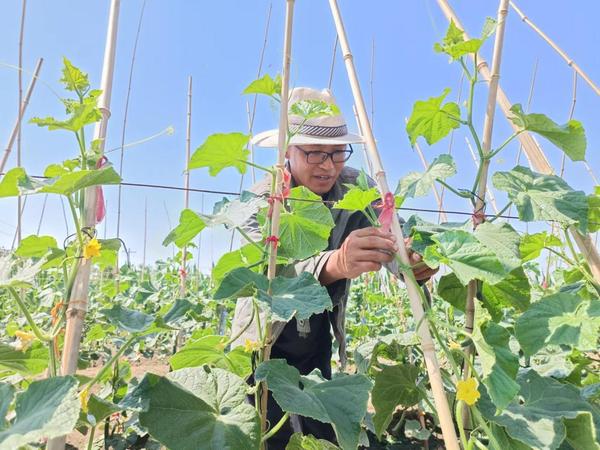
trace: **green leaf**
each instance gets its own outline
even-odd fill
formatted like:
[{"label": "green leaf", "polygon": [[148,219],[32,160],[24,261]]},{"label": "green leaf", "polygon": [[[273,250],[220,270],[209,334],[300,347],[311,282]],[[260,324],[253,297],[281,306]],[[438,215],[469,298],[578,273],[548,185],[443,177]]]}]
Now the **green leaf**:
[{"label": "green leaf", "polygon": [[245,174],[247,166],[246,162],[250,153],[246,146],[248,142],[248,135],[233,132],[235,133],[219,133],[210,135],[202,145],[196,149],[190,160],[189,169],[194,169],[204,167],[208,167],[210,176],[215,176],[223,169],[229,167],[235,167],[240,174]]},{"label": "green leaf", "polygon": [[334,224],[330,211],[322,202],[322,198],[303,187],[292,188],[290,196],[299,200],[288,200],[291,211],[282,211],[280,218],[279,254],[283,257],[299,260],[308,258],[327,248],[329,236]]},{"label": "green leaf", "polygon": [[452,60],[458,60],[463,56],[472,53],[477,53],[486,39],[492,34],[495,28],[495,20],[487,18],[483,30],[482,37],[465,40],[463,31],[456,26],[453,20],[451,20],[445,37],[443,38],[441,43],[436,43],[434,46],[434,50],[439,53],[445,53],[449,55]]},{"label": "green leaf", "polygon": [[21,264],[17,261],[13,260],[10,254],[4,256],[0,256],[0,289],[12,287],[13,288],[28,288],[32,286],[35,276],[37,275],[45,261],[41,259],[35,263],[29,260]]},{"label": "green leaf", "polygon": [[372,402],[376,412],[373,418],[373,421],[378,439],[384,433],[391,421],[395,410],[398,405],[405,407],[409,407],[415,405],[422,397],[417,385],[417,378],[419,374],[419,370],[415,365],[405,364],[406,365],[384,366],[382,370],[375,375],[374,386],[372,392]]},{"label": "green leaf", "polygon": [[269,282],[266,276],[252,271],[246,268],[237,268],[227,274],[213,297],[217,300],[232,297],[251,296],[256,289],[257,299],[270,308],[273,320],[287,322],[295,316],[298,320],[307,319],[313,314],[319,313],[332,308],[331,299],[326,288],[320,285],[313,275],[307,272],[302,272],[297,278],[275,277],[270,284],[271,290],[269,294]]},{"label": "green leaf", "polygon": [[207,227],[214,227],[219,225],[223,225],[228,229],[239,227],[243,225],[262,208],[268,205],[267,201],[264,197],[255,195],[245,191],[240,199],[230,201],[226,198],[215,204],[213,213],[212,215],[204,214],[198,214]]},{"label": "green leaf", "polygon": [[568,345],[583,351],[597,349],[598,333],[600,329],[600,302],[594,300],[590,301],[582,299],[575,295],[564,293],[556,293],[548,296],[533,304],[527,311],[517,318],[515,325],[515,334],[526,356],[531,356],[547,345]]},{"label": "green leaf", "polygon": [[414,439],[427,441],[431,435],[431,431],[425,428],[422,428],[420,422],[415,420],[409,420],[406,420],[404,432],[405,436],[410,439]]},{"label": "green leaf", "polygon": [[580,447],[575,443],[586,442],[593,442],[597,435],[593,419],[596,414],[591,405],[583,400],[578,389],[571,385],[561,383],[551,378],[540,377],[535,371],[529,370],[518,373],[517,382],[520,386],[519,396],[500,414],[495,416],[496,408],[483,393],[478,405],[481,412],[484,417],[494,423],[504,427],[510,437],[525,444],[533,449],[546,450],[558,449],[565,439],[572,445],[576,444],[574,448],[581,449],[595,448],[587,446]]},{"label": "green leaf", "polygon": [[0,431],[6,430],[6,423],[5,418],[7,414],[8,410],[14,399],[16,388],[9,383],[0,382]]},{"label": "green leaf", "polygon": [[182,248],[192,241],[206,226],[205,222],[200,217],[197,213],[189,209],[184,209],[180,214],[179,224],[172,230],[169,233],[163,241],[163,246],[167,246],[173,243],[179,248]]},{"label": "green leaf", "polygon": [[520,237],[513,227],[507,223],[500,224],[488,222],[484,222],[477,227],[474,234],[478,241],[494,253],[504,268],[504,270],[508,273],[520,267],[522,263],[519,249]]},{"label": "green leaf", "polygon": [[308,376],[301,376],[296,368],[288,365],[285,360],[273,359],[262,363],[256,370],[254,378],[258,381],[265,381],[274,398],[282,410],[324,422],[332,424],[341,448],[347,450],[357,448],[361,422],[366,412],[368,396],[372,383],[363,375],[347,375],[341,373],[331,380],[324,379],[318,369],[313,370]]},{"label": "green leaf", "polygon": [[520,251],[523,262],[529,261],[538,258],[545,247],[562,247],[562,242],[557,237],[552,234],[549,234],[545,231],[533,234],[526,234],[521,238],[520,247]]},{"label": "green leaf", "polygon": [[332,208],[353,211],[364,211],[367,207],[380,198],[378,190],[374,187],[367,190],[364,190],[356,186],[354,186],[347,191],[342,199],[336,202]]},{"label": "green leaf", "polygon": [[553,175],[542,175],[522,166],[518,166],[509,172],[496,172],[493,176],[493,184],[497,189],[507,192],[509,199],[516,205],[520,219],[527,222],[536,221],[555,220],[564,225],[578,224],[582,232],[586,232],[587,226],[588,202],[585,194],[581,191],[575,191],[560,177]]},{"label": "green leaf", "polygon": [[418,137],[423,136],[429,145],[432,145],[448,135],[452,129],[460,128],[460,109],[457,103],[451,102],[446,103],[442,106],[443,101],[450,91],[447,87],[439,97],[432,97],[425,101],[419,101],[415,102],[412,113],[406,125],[406,130],[409,136],[411,144],[414,146]]},{"label": "green leaf", "polygon": [[88,170],[82,170],[74,172],[69,172],[57,177],[43,180],[32,178],[26,175],[18,180],[18,188],[20,193],[27,195],[42,193],[53,193],[67,196],[87,187],[103,185],[118,184],[122,181],[119,176],[111,166],[107,166],[100,169]]},{"label": "green leaf", "polygon": [[15,251],[15,255],[25,258],[29,258],[34,257],[39,258],[44,256],[52,248],[57,248],[57,243],[55,238],[51,236],[42,236],[32,235],[23,239]]},{"label": "green leaf", "polygon": [[400,360],[406,355],[405,347],[418,345],[418,338],[414,332],[406,332],[404,333],[395,333],[370,339],[360,344],[354,351],[353,357],[356,367],[358,373],[368,373],[370,368],[376,362],[379,355],[383,355],[387,360]]},{"label": "green leaf", "polygon": [[432,268],[436,268],[442,263],[448,265],[454,272],[463,285],[467,285],[470,280],[477,279],[493,284],[500,282],[506,275],[506,271],[495,254],[478,241],[474,235],[462,230],[453,230],[433,235],[432,239],[437,243],[436,247],[427,247],[424,256],[425,263]]},{"label": "green leaf", "polygon": [[412,172],[401,179],[396,190],[396,194],[411,198],[424,196],[428,194],[434,185],[436,180],[444,180],[456,174],[456,166],[451,155],[447,154],[442,154],[434,160],[424,173],[416,172]]},{"label": "green leaf", "polygon": [[150,434],[168,448],[180,450],[227,449],[258,449],[260,441],[260,427],[259,418],[253,406],[247,403],[246,396],[247,385],[240,377],[221,369],[211,369],[205,367],[179,369],[163,378],[152,374],[146,375],[142,397],[149,407],[139,414],[140,424],[147,429]]},{"label": "green leaf", "polygon": [[291,437],[288,443],[285,448],[285,450],[339,450],[339,447],[326,440],[322,439],[318,439],[311,435],[304,435],[301,433],[294,433]]},{"label": "green leaf", "polygon": [[244,352],[242,347],[237,347],[229,353],[225,352],[225,345],[228,340],[225,336],[219,336],[209,335],[194,341],[189,341],[179,351],[169,358],[169,362],[173,370],[176,370],[188,367],[195,367],[205,365],[209,365],[228,370],[243,378],[249,376],[252,371],[251,359],[251,355]]},{"label": "green leaf", "polygon": [[340,114],[340,111],[337,105],[320,100],[312,99],[307,100],[302,100],[291,105],[289,109],[290,113],[300,117],[305,120],[325,116],[335,116]]},{"label": "green leaf", "polygon": [[[588,195],[588,229],[591,234],[600,230],[600,193],[596,193],[595,195]],[[596,187],[597,192],[600,187]]]},{"label": "green leaf", "polygon": [[74,429],[79,415],[80,401],[77,395],[77,380],[71,376],[54,377],[39,381],[32,382],[26,391],[18,394],[15,409],[16,417],[8,429],[0,432],[0,449],[16,449],[29,443],[35,442],[42,438],[51,438],[68,434]]},{"label": "green leaf", "polygon": [[123,410],[120,406],[101,398],[94,394],[91,394],[86,405],[88,410],[85,416],[85,420],[92,425],[96,425],[112,414]]},{"label": "green leaf", "polygon": [[16,350],[11,346],[4,344],[0,344],[0,368],[16,372],[23,375],[37,375],[43,372],[48,366],[48,350],[40,341],[36,341],[25,351]]},{"label": "green leaf", "polygon": [[72,64],[66,57],[63,57],[63,64],[62,77],[59,81],[64,84],[66,90],[78,92],[81,95],[87,91],[90,86],[87,73],[83,72]]},{"label": "green leaf", "polygon": [[505,409],[519,391],[519,386],[515,381],[519,365],[518,355],[513,354],[509,347],[510,334],[501,325],[488,321],[475,327],[472,339],[479,355],[479,360],[482,370],[483,383],[486,387],[492,401],[498,410]]},{"label": "green leaf", "polygon": [[154,316],[142,312],[124,308],[119,305],[115,305],[110,309],[102,309],[98,312],[106,317],[110,323],[123,330],[133,333],[140,333],[148,330],[155,320]]},{"label": "green leaf", "polygon": [[177,298],[167,311],[161,319],[166,323],[176,322],[180,319],[185,317],[186,313],[194,308],[194,304],[192,304],[189,300],[181,298]]},{"label": "green leaf", "polygon": [[549,140],[565,153],[572,161],[585,161],[586,143],[585,131],[580,121],[572,120],[563,125],[559,125],[543,114],[538,114],[534,113],[528,114],[524,113],[520,104],[515,104],[510,108],[513,115],[510,119],[515,124],[525,130],[539,134]]},{"label": "green leaf", "polygon": [[263,252],[253,244],[248,244],[243,246],[239,249],[225,254],[221,257],[213,268],[211,274],[214,285],[218,287],[225,275],[234,269],[253,265],[261,261],[264,256]]},{"label": "green leaf", "polygon": [[516,311],[523,312],[529,307],[531,295],[531,286],[523,268],[520,267],[509,273],[507,277],[495,285],[484,283],[482,291],[482,302],[484,306],[490,313],[494,321],[499,322],[502,318],[502,308],[514,308]]},{"label": "green leaf", "polygon": [[10,170],[4,175],[0,181],[0,198],[5,197],[9,197],[18,196],[20,192],[19,191],[18,184],[20,179],[27,177],[26,173],[24,169],[20,167],[17,167]]},{"label": "green leaf", "polygon": [[43,118],[35,117],[30,120],[30,123],[34,123],[41,127],[47,127],[49,131],[56,130],[63,130],[77,132],[87,125],[98,122],[102,119],[102,115],[97,105],[97,98],[101,91],[92,91],[84,98],[82,103],[75,101],[69,101],[65,102],[69,116],[64,120],[60,120],[50,116]]},{"label": "green leaf", "polygon": [[444,300],[449,303],[455,308],[461,311],[465,312],[465,306],[467,293],[467,289],[458,278],[455,273],[451,273],[442,276],[439,280],[437,287],[437,294]]},{"label": "green leaf", "polygon": [[244,89],[243,94],[261,94],[269,96],[281,96],[281,77],[278,73],[274,79],[268,74],[265,74],[263,77],[253,81]]}]

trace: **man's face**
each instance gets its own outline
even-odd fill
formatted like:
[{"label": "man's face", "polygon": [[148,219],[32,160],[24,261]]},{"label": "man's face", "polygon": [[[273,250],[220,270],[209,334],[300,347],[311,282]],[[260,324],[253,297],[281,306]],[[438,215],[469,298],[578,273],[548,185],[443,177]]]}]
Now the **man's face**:
[{"label": "man's face", "polygon": [[[316,194],[321,195],[329,192],[335,183],[344,166],[345,162],[333,162],[331,157],[327,157],[324,161],[316,163],[311,163],[308,161],[320,161],[320,154],[312,154],[307,158],[307,152],[324,152],[330,154],[336,151],[347,150],[349,147],[345,145],[290,145],[286,153],[289,162],[291,173],[294,179],[298,184],[306,187]],[[337,157],[341,160],[345,155],[341,154]]]}]

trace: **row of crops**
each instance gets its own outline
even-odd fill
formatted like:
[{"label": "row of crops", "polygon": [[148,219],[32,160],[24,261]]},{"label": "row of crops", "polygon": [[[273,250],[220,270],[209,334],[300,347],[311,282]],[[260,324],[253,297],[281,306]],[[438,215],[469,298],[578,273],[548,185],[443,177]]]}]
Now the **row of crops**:
[{"label": "row of crops", "polygon": [[[373,226],[382,226],[377,215],[385,203],[364,172],[339,202],[329,206],[305,187],[292,188],[276,162],[266,168],[250,161],[249,136],[239,132],[213,134],[197,147],[187,167],[217,176],[236,169],[241,175],[251,166],[273,178],[273,191],[267,197],[248,193],[216,203],[211,215],[183,209],[177,226],[164,238],[163,245],[175,245],[181,253],[144,271],[118,261],[121,240],[99,238],[87,219],[86,197],[122,180],[110,164],[105,164],[99,143],[86,137],[85,129],[103,119],[98,103],[100,91],[91,87],[86,73],[65,59],[60,81],[69,96],[62,99],[66,118],[34,117],[30,124],[73,135],[73,159],[50,164],[39,178],[18,166],[0,178],[0,198],[53,193],[67,201],[76,233],[71,236],[27,236],[14,251],[0,255],[0,297],[2,301],[0,348],[0,449],[56,447],[64,436],[81,448],[255,449],[262,447],[292,415],[306,416],[334,425],[336,444],[295,433],[288,449],[421,448],[452,448],[439,426],[443,419],[432,393],[432,376],[417,329],[427,326],[433,337],[439,373],[459,442],[464,449],[596,449],[600,447],[600,381],[598,343],[600,324],[600,280],[577,242],[600,230],[600,186],[590,193],[574,190],[559,176],[539,173],[523,166],[490,174],[491,183],[510,200],[495,217],[483,214],[488,164],[522,135],[537,134],[574,161],[584,161],[587,143],[583,124],[573,119],[562,126],[543,114],[525,112],[519,103],[510,108],[515,132],[490,147],[474,128],[474,97],[483,92],[476,54],[496,30],[496,22],[487,20],[479,37],[467,40],[453,22],[435,49],[462,70],[470,88],[464,106],[446,99],[450,90],[415,103],[405,129],[412,144],[423,138],[432,147],[463,126],[471,135],[481,164],[475,179],[465,182],[453,157],[441,150],[425,172],[407,174],[397,183],[393,204],[399,208],[406,199],[428,196],[435,184],[473,204],[473,215],[463,222],[431,223],[417,216],[406,217],[402,230],[427,266],[443,269],[419,291],[425,316],[416,323],[400,273],[367,274],[354,283],[347,314],[350,360],[328,380],[317,370],[305,376],[281,359],[270,359],[272,325],[332,310],[331,297],[312,274],[304,272],[295,277],[271,276],[271,271],[313,257],[327,248],[336,208],[366,217]],[[240,248],[220,256],[209,277],[181,266],[182,257],[190,261],[192,241],[205,229],[224,226],[247,239]],[[231,313],[240,297],[251,302],[254,312],[247,327],[258,324],[259,338],[234,347],[230,327]],[[271,104],[282,104],[282,77],[266,75],[250,83],[243,94],[264,96]],[[71,375],[61,363],[72,349],[65,345],[65,327],[78,318],[84,320],[80,347],[74,356],[79,372]],[[289,106],[303,120],[340,113],[334,105],[307,99]],[[522,223],[550,223],[548,231],[521,234],[501,216],[512,206]],[[262,400],[268,389],[285,414],[280,424],[266,423]],[[92,269],[85,308],[73,295],[84,267]],[[256,240],[244,233],[244,223],[257,216],[262,235]],[[167,368],[134,375],[134,366],[157,360]],[[408,284],[413,270],[397,261]]]}]

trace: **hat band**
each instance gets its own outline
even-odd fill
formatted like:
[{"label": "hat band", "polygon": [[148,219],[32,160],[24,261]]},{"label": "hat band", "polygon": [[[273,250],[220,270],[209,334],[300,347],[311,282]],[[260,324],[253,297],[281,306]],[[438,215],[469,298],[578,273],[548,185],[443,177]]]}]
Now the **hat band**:
[{"label": "hat band", "polygon": [[343,136],[348,134],[347,127],[345,124],[333,127],[327,126],[313,125],[309,125],[305,124],[303,125],[290,123],[289,126],[291,132],[295,134],[300,134],[308,136],[327,137],[338,137]]}]

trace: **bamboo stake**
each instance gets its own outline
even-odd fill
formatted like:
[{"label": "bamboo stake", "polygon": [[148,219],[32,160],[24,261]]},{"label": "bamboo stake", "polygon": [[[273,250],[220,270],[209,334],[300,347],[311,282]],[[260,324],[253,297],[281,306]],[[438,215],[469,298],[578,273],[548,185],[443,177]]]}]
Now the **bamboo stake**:
[{"label": "bamboo stake", "polygon": [[[184,175],[185,184],[184,197],[184,208],[189,209],[189,198],[190,176],[189,164],[191,152],[191,129],[192,107],[192,76],[189,75],[188,84],[187,122],[186,133],[185,174]],[[186,290],[185,285],[186,281],[187,253],[187,248],[185,245],[182,250],[182,255],[181,268],[179,272],[180,276],[180,285],[179,294],[183,299]]]},{"label": "bamboo stake", "polygon": [[[489,198],[495,213],[498,215],[499,211],[495,197],[490,187],[488,182],[486,189],[486,197]],[[465,139],[468,148],[473,160],[476,169],[480,168],[479,167],[479,163],[470,141],[467,136]]]},{"label": "bamboo stake", "polygon": [[[434,183],[433,190],[434,196],[438,205],[439,212],[439,216],[440,220],[444,222],[448,222],[448,219],[443,207],[442,199],[436,185]],[[423,152],[419,144],[415,142],[414,148],[416,151],[423,166],[425,170],[428,170],[429,164],[425,157]],[[405,124],[409,120],[405,117]]]},{"label": "bamboo stake", "polygon": [[26,91],[24,99],[21,103],[21,107],[15,124],[11,133],[6,147],[5,148],[2,160],[0,163],[0,173],[3,173],[8,159],[20,128],[21,122],[29,102],[43,63],[43,58],[39,58],[35,68],[29,85]]},{"label": "bamboo stake", "polygon": [[[494,46],[486,112],[484,123],[482,146],[483,157],[480,162],[478,188],[474,211],[474,228],[484,221],[484,217],[480,218],[479,214],[485,212],[485,201],[490,160],[486,157],[490,152],[498,89],[506,21],[509,0],[500,0],[497,15],[497,25]],[[465,330],[469,333],[473,333],[475,314],[475,300],[478,289],[478,280],[471,280],[468,285],[465,312]],[[473,343],[465,349],[465,359],[463,369],[463,379],[467,379],[471,376],[469,359],[474,350]],[[469,424],[470,414],[468,408],[462,408],[463,425]]]},{"label": "bamboo stake", "polygon": [[[22,0],[22,10],[20,28],[18,50],[18,64],[19,68],[18,75],[18,112],[20,112],[23,96],[22,81],[23,41],[26,10],[26,0]],[[22,196],[18,194],[17,199],[17,244],[21,243],[22,233],[22,214],[24,207],[22,204]],[[20,119],[17,123],[18,124],[17,143],[17,166],[22,167],[21,155],[21,123]]]},{"label": "bamboo stake", "polygon": [[141,281],[143,282],[145,271],[146,265],[146,261],[147,239],[147,197],[145,198],[144,209],[144,226],[143,249],[142,263],[141,276]]},{"label": "bamboo stake", "polygon": [[[76,373],[79,349],[88,302],[88,291],[91,268],[91,260],[82,258],[80,262],[66,313],[66,326],[61,366],[61,375],[70,375]],[[120,0],[111,0],[102,75],[100,88],[102,92],[98,99],[98,106],[103,118],[96,124],[94,132],[94,139],[99,141],[98,151],[102,155],[105,145],[106,132],[110,113],[110,105],[115,58]],[[96,197],[96,187],[86,188],[84,214],[85,226],[95,227]],[[62,436],[49,441],[47,450],[61,450],[65,448],[66,437]]]},{"label": "bamboo stake", "polygon": [[[286,143],[288,127],[288,116],[289,88],[293,16],[294,0],[286,0],[286,7],[285,26],[281,96],[278,143],[278,157],[276,167],[274,192],[275,198],[282,198],[282,183],[285,166]],[[270,232],[271,236],[279,236],[280,217],[282,205],[281,201],[275,201],[273,207]],[[270,245],[267,273],[269,281],[273,280],[276,275],[277,245]],[[266,415],[268,395],[268,389],[266,383],[262,381],[261,402],[261,431],[266,432]],[[266,327],[266,344],[263,350],[263,361],[269,360],[272,345],[271,338],[271,325],[269,320]],[[269,293],[271,288],[269,284]]]},{"label": "bamboo stake", "polygon": [[597,95],[600,95],[600,89],[591,79],[569,55],[565,52],[548,36],[531,21],[516,5],[513,1],[510,1],[510,5],[520,17],[524,23],[528,25],[545,41],[560,55],[575,72],[581,76]]},{"label": "bamboo stake", "polygon": [[[600,256],[598,250],[592,242],[589,234],[584,235],[577,230],[574,226],[570,226],[569,230],[573,237],[580,251],[584,256],[595,280],[600,284]],[[521,132],[517,138],[522,144],[525,152],[535,170],[544,174],[553,174],[554,171],[538,143],[533,138],[527,131]],[[518,127],[509,118],[513,115],[510,111],[511,103],[502,89],[498,85],[497,101],[508,121],[515,131],[520,131]],[[446,0],[437,0],[438,4],[447,18],[453,21],[458,28],[462,29],[466,39],[469,39],[459,19]],[[489,69],[485,60],[480,56],[478,56],[479,63],[477,68],[483,79],[489,83],[491,78]]]},{"label": "bamboo stake", "polygon": [[[422,293],[414,278],[413,273],[409,270],[404,273],[405,277],[407,290],[411,305],[427,368],[433,396],[439,419],[446,448],[450,450],[458,450],[459,447],[451,414],[446,397],[433,341],[424,316],[422,301]],[[374,168],[377,184],[382,195],[390,192],[386,177],[369,120],[357,76],[339,8],[336,0],[329,0],[329,2],[340,43],[354,99],[366,141],[367,149]],[[399,249],[398,254],[403,265],[409,265],[409,258],[400,224],[397,215],[393,215],[392,230],[397,238]]]}]

